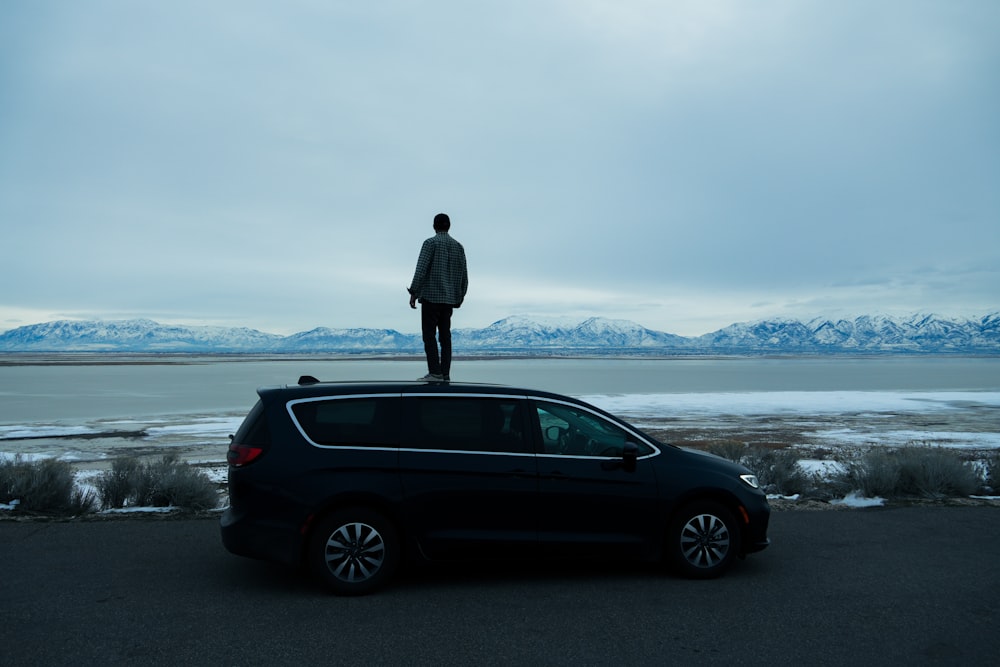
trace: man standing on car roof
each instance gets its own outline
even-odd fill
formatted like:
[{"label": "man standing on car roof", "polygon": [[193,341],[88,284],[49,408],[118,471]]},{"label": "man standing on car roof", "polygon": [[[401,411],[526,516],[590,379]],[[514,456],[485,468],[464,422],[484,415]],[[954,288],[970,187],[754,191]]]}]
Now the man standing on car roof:
[{"label": "man standing on car roof", "polygon": [[[410,307],[415,309],[418,300],[422,305],[421,313],[422,335],[429,372],[418,380],[450,382],[450,369],[452,353],[451,338],[451,320],[453,309],[461,306],[467,292],[468,282],[466,259],[463,246],[449,234],[450,219],[447,214],[439,213],[433,219],[434,236],[424,241],[418,259],[412,282],[408,290]],[[440,340],[440,355],[437,347]]]}]

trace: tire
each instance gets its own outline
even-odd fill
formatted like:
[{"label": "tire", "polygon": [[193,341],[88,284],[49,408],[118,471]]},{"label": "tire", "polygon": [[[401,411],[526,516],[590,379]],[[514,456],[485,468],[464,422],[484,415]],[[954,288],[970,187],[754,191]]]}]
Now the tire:
[{"label": "tire", "polygon": [[683,507],[676,515],[668,533],[668,558],[675,569],[685,577],[700,579],[707,579],[721,576],[730,568],[740,551],[740,529],[733,514],[724,505],[710,501],[701,501]]},{"label": "tire", "polygon": [[365,508],[350,508],[333,512],[318,524],[310,539],[307,558],[312,571],[334,594],[347,596],[368,594],[384,586],[392,576],[400,561],[400,544],[396,529],[391,522],[378,512]]}]

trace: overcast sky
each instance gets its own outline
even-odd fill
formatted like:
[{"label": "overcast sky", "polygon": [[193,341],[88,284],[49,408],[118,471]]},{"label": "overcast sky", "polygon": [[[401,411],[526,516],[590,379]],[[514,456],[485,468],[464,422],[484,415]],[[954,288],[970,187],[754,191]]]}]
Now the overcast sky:
[{"label": "overcast sky", "polygon": [[0,330],[56,319],[150,318],[165,323],[247,326],[282,335],[318,327],[382,327],[417,333],[420,316],[408,308],[406,288],[435,213],[447,212],[469,259],[470,290],[453,326],[482,327],[507,316],[627,319],[656,330],[692,336],[758,318],[933,313],[957,317],[1000,311],[1000,3],[995,0],[747,0],[259,1],[12,0],[0,3]]}]

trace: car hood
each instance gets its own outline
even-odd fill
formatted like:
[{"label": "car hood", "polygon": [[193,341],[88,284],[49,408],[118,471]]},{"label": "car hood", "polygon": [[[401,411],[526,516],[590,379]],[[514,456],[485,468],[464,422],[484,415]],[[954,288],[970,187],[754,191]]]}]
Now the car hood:
[{"label": "car hood", "polygon": [[688,447],[679,447],[685,454],[694,457],[698,457],[702,459],[708,459],[723,469],[728,469],[737,474],[743,474],[752,472],[748,468],[738,463],[712,453],[701,450]]}]

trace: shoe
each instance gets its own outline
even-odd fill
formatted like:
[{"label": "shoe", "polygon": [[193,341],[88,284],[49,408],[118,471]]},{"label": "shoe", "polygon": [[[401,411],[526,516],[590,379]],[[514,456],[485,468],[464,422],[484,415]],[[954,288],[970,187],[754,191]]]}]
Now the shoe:
[{"label": "shoe", "polygon": [[450,383],[450,376],[448,375],[444,375],[443,378],[443,382]]},{"label": "shoe", "polygon": [[445,381],[444,375],[429,373],[417,379],[418,381],[433,382],[441,382]]}]

